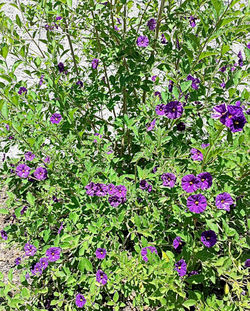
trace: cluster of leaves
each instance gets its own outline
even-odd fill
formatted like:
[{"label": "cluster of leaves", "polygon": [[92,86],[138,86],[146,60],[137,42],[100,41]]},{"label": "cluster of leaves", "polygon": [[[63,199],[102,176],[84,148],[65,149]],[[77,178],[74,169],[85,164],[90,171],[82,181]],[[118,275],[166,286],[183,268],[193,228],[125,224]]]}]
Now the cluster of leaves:
[{"label": "cluster of leaves", "polygon": [[[0,113],[1,137],[5,144],[2,152],[7,153],[13,145],[17,145],[20,153],[17,159],[4,158],[1,184],[8,186],[6,208],[0,208],[0,213],[12,215],[13,222],[1,230],[6,231],[8,247],[23,247],[27,242],[38,248],[34,256],[23,256],[20,264],[10,270],[7,282],[0,281],[0,310],[66,310],[77,310],[75,299],[79,292],[86,298],[85,310],[122,310],[129,301],[141,311],[146,305],[155,310],[246,310],[249,287],[244,261],[248,258],[247,224],[248,154],[249,129],[247,123],[243,130],[235,133],[211,117],[213,107],[222,104],[233,105],[239,100],[246,110],[249,93],[245,87],[250,54],[245,39],[249,29],[246,7],[235,0],[225,4],[222,0],[192,1],[148,1],[144,4],[136,4],[138,12],[131,16],[135,9],[135,1],[82,1],[74,8],[70,0],[37,0],[25,5],[18,0],[8,2],[18,13],[13,21],[4,14],[5,3],[1,3],[0,20],[2,40],[0,48]],[[186,200],[189,195],[180,187],[183,175],[196,174],[209,171],[213,178],[213,186],[202,193],[206,196],[208,207],[203,213],[197,214],[187,211]],[[106,197],[88,196],[84,187],[91,182],[126,186],[127,190],[126,201],[117,207],[112,207]],[[41,275],[31,275],[31,269],[50,247],[59,247],[61,251],[60,259],[50,264]],[[155,109],[158,104],[177,100],[183,104],[184,111],[179,119],[170,119],[156,114]],[[235,202],[229,212],[216,208],[215,197],[222,192],[229,192]],[[212,229],[217,235],[218,241],[212,248],[206,248],[200,240],[201,232]],[[174,173],[178,180],[173,188],[163,187],[161,175],[168,172]],[[233,54],[233,43],[243,43],[244,55],[243,67],[237,64],[237,55]],[[29,178],[20,178],[16,173],[16,167],[25,162],[31,169]],[[186,260],[188,273],[181,278],[174,268],[179,259]],[[148,253],[148,262],[141,257],[141,248],[154,245],[158,253]],[[99,268],[108,275],[108,284],[102,285],[95,280]],[[46,167],[47,178],[40,180],[33,175],[36,167]],[[190,152],[193,147],[203,152],[203,161],[193,161]],[[185,244],[180,253],[174,250],[173,240],[179,235]],[[149,39],[149,46],[139,47],[135,41],[142,35]],[[99,260],[95,254],[97,248],[107,249],[106,259]],[[152,185],[152,191],[143,191],[139,185],[143,179]],[[191,75],[200,80],[198,89],[194,89],[187,75]],[[18,67],[27,77],[27,81],[18,81],[16,71]],[[152,17],[157,23],[153,32],[146,24]],[[61,114],[60,122],[51,122],[51,116],[55,113]],[[24,155],[29,151],[36,156],[32,161],[25,160]],[[154,129],[147,132],[147,124],[156,119]],[[195,27],[190,26],[190,16],[197,18]],[[13,280],[13,272],[21,277],[17,285]],[[97,67],[90,66],[94,58],[100,60]],[[8,63],[10,55],[15,60],[12,66]],[[20,87],[26,88],[28,92],[18,93]],[[160,39],[163,33],[167,42],[162,43]],[[161,91],[161,99],[153,93]],[[200,144],[210,144],[203,150]],[[174,88],[167,87],[170,79]],[[189,276],[194,269],[198,274]],[[156,79],[150,79],[156,73]]]}]

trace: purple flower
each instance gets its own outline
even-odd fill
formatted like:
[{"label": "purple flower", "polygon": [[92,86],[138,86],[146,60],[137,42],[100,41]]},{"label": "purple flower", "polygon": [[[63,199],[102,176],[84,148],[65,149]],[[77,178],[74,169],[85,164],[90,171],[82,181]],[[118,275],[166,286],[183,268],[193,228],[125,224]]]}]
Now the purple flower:
[{"label": "purple flower", "polygon": [[3,230],[1,230],[1,233],[0,231],[2,239],[7,240],[8,238],[7,232]]},{"label": "purple flower", "polygon": [[216,112],[213,114],[212,113],[212,118],[220,118],[226,114],[227,113],[227,109],[225,104],[221,104],[221,105],[216,106],[212,109]]},{"label": "purple flower", "polygon": [[224,66],[219,69],[220,72],[225,72],[227,67],[227,65]]},{"label": "purple flower", "polygon": [[169,187],[172,188],[174,187],[176,180],[176,176],[174,174],[170,173],[163,173],[161,176],[161,178],[163,182],[163,186]]},{"label": "purple flower", "polygon": [[29,151],[30,152],[25,153],[25,160],[27,161],[31,161],[35,158],[35,154],[33,154],[33,153]]},{"label": "purple flower", "polygon": [[29,207],[25,206],[24,206],[20,212],[21,215],[23,215],[27,209]]},{"label": "purple flower", "polygon": [[99,59],[94,58],[92,61],[92,69],[96,69],[99,63]]},{"label": "purple flower", "polygon": [[116,196],[117,196],[121,198],[125,198],[126,197],[127,189],[126,187],[122,185],[118,185],[117,187],[116,185]]},{"label": "purple flower", "polygon": [[162,32],[161,37],[161,43],[163,44],[167,44],[167,41],[165,36]]},{"label": "purple flower", "polygon": [[116,191],[116,186],[115,185],[111,183],[111,185],[110,183],[107,187],[107,191],[109,195],[115,195],[117,190]]},{"label": "purple flower", "polygon": [[185,275],[186,275],[187,267],[185,260],[182,259],[180,260],[175,264],[175,268],[174,270],[178,272],[179,276],[181,276],[181,277]]},{"label": "purple flower", "polygon": [[185,242],[181,240],[181,237],[177,236],[173,241],[173,246],[176,251],[179,252],[183,249],[182,248],[185,244]]},{"label": "purple flower", "polygon": [[119,31],[119,29],[115,24],[114,29],[114,30]]},{"label": "purple flower", "polygon": [[81,86],[79,87],[83,87],[83,82],[80,80],[79,79],[76,83],[76,85]]},{"label": "purple flower", "polygon": [[56,19],[56,21],[61,20],[63,18],[61,16],[57,16]]},{"label": "purple flower", "polygon": [[177,130],[180,131],[184,131],[186,127],[186,126],[184,122],[179,122],[176,126]]},{"label": "purple flower", "polygon": [[63,229],[63,223],[62,221],[58,230],[57,234],[60,234]]},{"label": "purple flower", "polygon": [[232,133],[237,132],[242,131],[244,126],[247,122],[247,121],[244,115],[237,115],[239,116],[234,116],[231,120],[229,127]]},{"label": "purple flower", "polygon": [[96,183],[94,187],[95,192],[94,195],[101,197],[106,196],[108,192],[107,190],[107,186],[104,184],[100,183]]},{"label": "purple flower", "polygon": [[86,301],[85,297],[81,294],[79,292],[76,296],[75,302],[77,307],[80,308],[81,308],[85,305]]},{"label": "purple flower", "polygon": [[200,181],[197,177],[192,174],[188,174],[183,177],[181,183],[183,190],[189,193],[191,193],[195,191],[200,188]]},{"label": "purple flower", "polygon": [[48,164],[50,163],[51,159],[48,155],[43,161]]},{"label": "purple flower", "polygon": [[226,84],[227,83],[223,82],[219,85],[223,88],[225,88]]},{"label": "purple flower", "polygon": [[119,197],[116,195],[112,196],[111,195],[108,199],[108,203],[109,202],[111,206],[116,207],[125,202],[126,200],[126,198]]},{"label": "purple flower", "polygon": [[51,123],[55,124],[59,124],[62,118],[62,116],[60,114],[56,113],[55,113],[51,116],[50,121]]},{"label": "purple flower", "polygon": [[61,61],[58,65],[58,69],[60,73],[64,72],[65,68],[63,63]]},{"label": "purple flower", "polygon": [[119,24],[121,24],[120,18],[117,18],[118,25]]},{"label": "purple flower", "polygon": [[14,136],[9,136],[8,139],[10,140],[14,139]]},{"label": "purple flower", "polygon": [[152,185],[148,184],[146,180],[141,180],[139,184],[139,188],[145,191],[151,192],[152,190]]},{"label": "purple flower", "polygon": [[44,76],[45,75],[41,75],[39,82],[40,87],[43,83],[44,77]]},{"label": "purple flower", "polygon": [[8,132],[10,129],[10,128],[8,124],[5,124],[5,128],[7,129]]},{"label": "purple flower", "polygon": [[157,252],[157,249],[153,246],[148,246],[141,249],[141,254],[144,261],[146,262],[148,261],[147,254],[147,250],[150,250],[152,254],[153,253],[159,254]]},{"label": "purple flower", "polygon": [[195,27],[196,25],[195,20],[196,18],[192,16],[190,16],[189,20],[191,27]]},{"label": "purple flower", "polygon": [[16,168],[16,172],[17,176],[21,177],[22,178],[27,178],[30,172],[31,168],[25,164],[19,164]]},{"label": "purple flower", "polygon": [[148,21],[147,25],[149,29],[149,30],[153,31],[156,27],[156,20],[153,18],[152,18]]},{"label": "purple flower", "polygon": [[107,282],[108,278],[106,274],[101,270],[98,270],[96,274],[96,281],[102,284],[103,285],[105,285]]},{"label": "purple flower", "polygon": [[85,186],[86,192],[86,194],[90,196],[94,196],[95,194],[95,184],[92,182],[89,183],[89,184]]},{"label": "purple flower", "polygon": [[232,105],[228,105],[230,106],[227,106],[227,112],[223,114],[220,118],[220,122],[228,127],[230,127],[233,123],[233,117],[239,117],[243,116],[244,117],[243,111],[241,107]]},{"label": "purple flower", "polygon": [[157,90],[154,94],[156,97],[157,95],[159,99],[162,100],[162,97],[160,92],[158,91]]},{"label": "purple flower", "polygon": [[155,82],[157,77],[156,74],[155,76],[151,76],[153,77],[151,78],[153,82]]},{"label": "purple flower", "polygon": [[26,257],[27,256],[34,256],[37,250],[37,248],[33,245],[29,243],[26,243],[24,247]]},{"label": "purple flower", "polygon": [[188,82],[190,79],[192,82],[191,87],[196,90],[198,89],[198,85],[196,85],[200,83],[200,80],[197,78],[192,77],[189,73],[189,75],[187,77]]},{"label": "purple flower", "polygon": [[17,257],[15,260],[15,265],[17,266],[21,264],[21,257]]},{"label": "purple flower", "polygon": [[187,198],[187,206],[190,211],[199,214],[197,213],[201,213],[206,209],[207,203],[206,197],[201,194],[194,194],[196,195],[192,195]]},{"label": "purple flower", "polygon": [[241,68],[244,64],[243,63],[243,58],[242,53],[243,52],[239,51],[238,55],[237,55],[239,59],[238,60],[238,64]]},{"label": "purple flower", "polygon": [[38,167],[34,172],[34,176],[39,180],[43,180],[47,178],[47,169],[43,167]]},{"label": "purple flower", "polygon": [[235,106],[240,107],[241,105],[241,101],[239,100],[235,102]]},{"label": "purple flower", "polygon": [[250,267],[250,259],[246,259],[245,263],[245,267],[248,268]]},{"label": "purple flower", "polygon": [[191,158],[195,161],[202,161],[203,159],[203,154],[198,149],[192,148],[190,152],[191,152]]},{"label": "purple flower", "polygon": [[159,104],[161,105],[157,105],[155,109],[157,115],[165,115],[165,105],[163,104]]},{"label": "purple flower", "polygon": [[225,192],[218,194],[216,198],[215,203],[218,209],[223,209],[229,212],[230,211],[230,207],[233,203],[233,200],[230,194],[226,192]]},{"label": "purple flower", "polygon": [[194,270],[192,271],[188,274],[188,276],[197,275],[198,275],[198,272]]},{"label": "purple flower", "polygon": [[172,80],[169,80],[169,83],[168,88],[169,92],[172,92],[174,83]]},{"label": "purple flower", "polygon": [[42,272],[42,268],[40,263],[36,263],[33,269],[31,269],[32,274],[35,275],[40,274],[41,276]]},{"label": "purple flower", "polygon": [[247,48],[250,49],[250,41],[247,45]]},{"label": "purple flower", "polygon": [[104,259],[106,256],[107,252],[105,248],[97,248],[96,253],[96,257],[99,259]]},{"label": "purple flower", "polygon": [[156,166],[152,169],[153,174],[154,173],[156,173],[158,169],[159,165],[158,165]]},{"label": "purple flower", "polygon": [[149,45],[149,41],[148,37],[144,36],[139,36],[136,42],[137,44],[137,46],[142,47],[147,47]]},{"label": "purple flower", "polygon": [[211,187],[212,185],[212,178],[211,174],[207,172],[204,172],[197,175],[198,179],[199,177],[200,183],[200,188],[203,190],[205,190]]},{"label": "purple flower", "polygon": [[30,277],[29,273],[26,273],[25,278],[27,281]]},{"label": "purple flower", "polygon": [[147,131],[152,131],[154,129],[156,121],[156,119],[154,119],[151,123],[147,124]]},{"label": "purple flower", "polygon": [[201,144],[201,148],[204,149],[210,145],[209,143],[207,144],[203,144],[205,143]]},{"label": "purple flower", "polygon": [[42,258],[41,257],[39,262],[42,270],[46,269],[48,265],[48,259],[45,257]]},{"label": "purple flower", "polygon": [[205,246],[209,248],[216,244],[217,240],[217,236],[215,232],[213,230],[210,230],[202,232],[201,237],[201,241]]},{"label": "purple flower", "polygon": [[176,101],[172,101],[165,105],[165,115],[170,119],[176,119],[180,117],[182,115],[183,111],[183,107],[181,103],[182,102]]},{"label": "purple flower", "polygon": [[20,87],[18,93],[20,95],[23,93],[27,94],[27,89],[24,87]]},{"label": "purple flower", "polygon": [[58,247],[53,247],[49,248],[46,252],[46,257],[47,257],[49,262],[54,262],[60,259],[60,257],[61,249]]},{"label": "purple flower", "polygon": [[178,38],[176,38],[176,47],[179,51],[180,49],[180,44]]}]

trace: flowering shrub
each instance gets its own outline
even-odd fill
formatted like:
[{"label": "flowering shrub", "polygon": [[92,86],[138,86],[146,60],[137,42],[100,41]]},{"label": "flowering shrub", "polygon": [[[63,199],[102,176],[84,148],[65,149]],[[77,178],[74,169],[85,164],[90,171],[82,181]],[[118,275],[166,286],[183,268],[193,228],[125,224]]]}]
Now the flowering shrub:
[{"label": "flowering shrub", "polygon": [[[70,0],[49,1],[36,0],[27,5],[18,0],[10,0],[9,5],[18,10],[15,20],[8,19],[3,10],[5,3],[0,4],[0,15],[2,42],[0,48],[0,113],[1,139],[5,141],[1,183],[8,188],[6,205],[0,212],[13,218],[13,222],[1,228],[1,243],[23,250],[23,256],[15,259],[15,265],[9,272],[7,282],[0,273],[0,310],[59,310],[122,310],[130,303],[140,311],[148,307],[154,310],[247,310],[247,282],[249,260],[246,219],[247,215],[248,147],[249,126],[247,122],[249,93],[246,82],[250,43],[245,40],[249,29],[246,20],[246,7],[237,0],[179,1],[149,1],[141,3],[127,0],[113,1],[79,1],[75,8]],[[19,148],[18,158],[9,158],[6,154],[14,144]],[[18,67],[28,78],[18,81],[15,71]],[[241,51],[235,56],[232,46],[237,43],[241,44]],[[16,59],[12,65],[7,65],[10,56]],[[18,276],[19,282],[13,282],[13,274]]]}]

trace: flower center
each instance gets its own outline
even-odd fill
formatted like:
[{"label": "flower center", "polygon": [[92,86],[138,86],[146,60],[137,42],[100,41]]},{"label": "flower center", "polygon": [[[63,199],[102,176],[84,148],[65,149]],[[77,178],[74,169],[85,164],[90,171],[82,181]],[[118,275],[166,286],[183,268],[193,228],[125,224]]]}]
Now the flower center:
[{"label": "flower center", "polygon": [[168,178],[168,182],[169,181],[172,179]]},{"label": "flower center", "polygon": [[174,108],[173,107],[172,112],[175,112],[176,109]]},{"label": "flower center", "polygon": [[195,201],[195,204],[198,205],[200,203],[197,201]]},{"label": "flower center", "polygon": [[237,121],[233,122],[237,125],[240,123]]},{"label": "flower center", "polygon": [[178,268],[180,271],[181,267],[181,266],[179,266]]},{"label": "flower center", "polygon": [[207,240],[210,240],[210,237],[208,235]]},{"label": "flower center", "polygon": [[205,179],[203,178],[201,179],[202,183]]},{"label": "flower center", "polygon": [[230,120],[232,117],[231,113],[228,117]]},{"label": "flower center", "polygon": [[189,184],[192,185],[193,183],[191,180]]},{"label": "flower center", "polygon": [[52,256],[56,255],[54,254],[56,253],[52,252]]},{"label": "flower center", "polygon": [[221,200],[221,203],[224,203],[224,200]]},{"label": "flower center", "polygon": [[25,171],[23,168],[22,172],[24,173]]}]

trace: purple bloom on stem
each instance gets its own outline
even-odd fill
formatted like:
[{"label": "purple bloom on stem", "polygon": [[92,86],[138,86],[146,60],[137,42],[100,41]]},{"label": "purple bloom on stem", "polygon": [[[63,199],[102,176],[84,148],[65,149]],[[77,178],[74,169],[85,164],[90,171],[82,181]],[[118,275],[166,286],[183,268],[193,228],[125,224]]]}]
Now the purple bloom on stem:
[{"label": "purple bloom on stem", "polygon": [[232,124],[232,118],[236,116],[244,116],[242,108],[238,106],[230,105],[228,106],[227,107],[227,113],[223,114],[220,119],[220,122],[228,127]]},{"label": "purple bloom on stem", "polygon": [[80,308],[81,308],[86,304],[86,300],[84,296],[82,294],[78,293],[76,296],[75,302],[77,307]]},{"label": "purple bloom on stem", "polygon": [[27,89],[24,87],[20,87],[18,93],[20,95],[23,93],[27,94]]},{"label": "purple bloom on stem", "polygon": [[8,124],[5,124],[5,128],[7,129],[8,132],[10,129],[10,128]]},{"label": "purple bloom on stem", "polygon": [[187,198],[187,206],[190,211],[196,213],[201,213],[205,210],[207,205],[207,201],[205,197],[201,194],[194,194],[196,195],[192,195]]},{"label": "purple bloom on stem", "polygon": [[212,118],[220,118],[226,114],[227,113],[227,109],[225,104],[220,104],[222,105],[218,105],[213,108],[213,109],[215,112],[216,113],[212,114]]},{"label": "purple bloom on stem", "polygon": [[148,246],[141,249],[141,254],[144,261],[146,262],[148,261],[147,254],[147,250],[150,250],[152,254],[153,253],[159,254],[157,252],[157,249],[153,246]]},{"label": "purple bloom on stem", "polygon": [[58,230],[58,233],[56,234],[60,234],[63,229],[63,223],[62,221]]},{"label": "purple bloom on stem", "polygon": [[149,41],[148,37],[144,36],[139,36],[137,39],[136,44],[137,42],[137,46],[142,47],[147,47],[149,45]]},{"label": "purple bloom on stem", "polygon": [[83,87],[83,82],[80,80],[79,79],[76,83],[79,87]]},{"label": "purple bloom on stem", "polygon": [[200,188],[200,181],[197,177],[192,174],[188,174],[183,177],[181,183],[183,190],[189,193],[191,193],[195,191]]},{"label": "purple bloom on stem", "polygon": [[15,264],[16,266],[20,265],[21,261],[21,257],[17,257],[15,260]]},{"label": "purple bloom on stem", "polygon": [[186,275],[187,267],[185,260],[182,259],[180,260],[175,264],[175,268],[174,270],[178,272],[179,276],[183,276]]},{"label": "purple bloom on stem", "polygon": [[239,51],[238,56],[239,60],[238,58],[238,64],[241,68],[244,64],[243,63],[243,58],[242,53],[243,52]]},{"label": "purple bloom on stem", "polygon": [[95,184],[92,182],[89,183],[89,184],[85,186],[86,192],[87,195],[94,196],[95,194]]},{"label": "purple bloom on stem", "polygon": [[209,248],[216,244],[217,240],[217,236],[215,232],[213,230],[210,230],[202,232],[201,237],[201,241],[205,246]]},{"label": "purple bloom on stem", "polygon": [[205,144],[203,144],[205,143],[201,144],[201,148],[204,149],[210,145],[209,143]]},{"label": "purple bloom on stem", "polygon": [[118,185],[117,187],[116,185],[116,196],[123,198],[124,198],[126,197],[127,189],[126,187],[122,185]]},{"label": "purple bloom on stem", "polygon": [[202,161],[203,159],[203,154],[198,149],[192,148],[190,152],[191,152],[191,158],[195,161]]},{"label": "purple bloom on stem", "polygon": [[173,246],[176,251],[179,252],[183,249],[182,248],[185,244],[185,242],[181,240],[181,237],[177,236],[173,241]]},{"label": "purple bloom on stem", "polygon": [[153,18],[152,18],[148,21],[147,25],[149,29],[149,30],[153,31],[156,27],[156,20]]},{"label": "purple bloom on stem", "polygon": [[1,230],[1,235],[2,239],[7,240],[8,238],[8,236],[6,232],[7,231]]},{"label": "purple bloom on stem", "polygon": [[161,176],[161,178],[163,182],[163,186],[166,186],[171,188],[174,187],[176,180],[176,176],[174,174],[170,173],[163,173]]},{"label": "purple bloom on stem", "polygon": [[34,176],[39,180],[43,180],[47,178],[47,169],[43,167],[38,167],[34,172]]},{"label": "purple bloom on stem", "polygon": [[198,272],[194,270],[192,271],[188,274],[188,276],[197,275],[198,275]]},{"label": "purple bloom on stem", "polygon": [[20,212],[21,215],[23,215],[27,209],[29,207],[25,206],[24,206]]},{"label": "purple bloom on stem", "polygon": [[119,31],[119,29],[115,24],[114,29],[114,30]]},{"label": "purple bloom on stem", "polygon": [[250,49],[250,41],[247,45],[247,48]]},{"label": "purple bloom on stem", "polygon": [[40,274],[41,276],[42,272],[42,268],[40,263],[38,263],[40,262],[36,263],[33,269],[31,269],[32,274],[35,275]]},{"label": "purple bloom on stem", "polygon": [[169,80],[169,83],[168,88],[169,92],[172,92],[174,83],[172,80]]},{"label": "purple bloom on stem", "polygon": [[165,105],[165,115],[170,119],[175,119],[180,118],[183,113],[183,107],[181,103],[182,102],[176,101],[172,101]]},{"label": "purple bloom on stem", "polygon": [[155,82],[157,77],[157,75],[153,76],[151,77],[153,78],[151,78],[153,82]]},{"label": "purple bloom on stem", "polygon": [[157,95],[159,99],[162,100],[162,97],[160,92],[158,91],[157,90],[154,94],[156,97]]},{"label": "purple bloom on stem", "polygon": [[226,84],[227,83],[223,82],[219,85],[223,88],[225,88]]},{"label": "purple bloom on stem", "polygon": [[96,59],[96,58],[92,60],[92,69],[96,69],[99,63],[99,59]]},{"label": "purple bloom on stem", "polygon": [[30,172],[31,168],[25,164],[19,164],[16,168],[16,172],[17,176],[21,177],[22,178],[27,178]]},{"label": "purple bloom on stem", "polygon": [[199,177],[200,183],[200,188],[203,190],[205,190],[211,187],[212,185],[212,178],[211,174],[207,172],[204,172],[197,175],[198,179]]},{"label": "purple bloom on stem", "polygon": [[152,169],[153,174],[154,173],[156,173],[158,169],[159,165],[158,165],[156,166]]},{"label": "purple bloom on stem", "polygon": [[100,259],[104,259],[106,256],[107,252],[105,248],[97,248],[96,253],[95,253],[97,258]]},{"label": "purple bloom on stem", "polygon": [[27,161],[31,161],[35,158],[35,154],[33,154],[33,153],[29,151],[30,152],[25,153],[25,160]]},{"label": "purple bloom on stem", "polygon": [[247,121],[244,115],[237,115],[239,116],[234,116],[231,120],[231,122],[229,126],[230,129],[232,133],[242,131],[244,126],[247,122]]},{"label": "purple bloom on stem", "polygon": [[155,109],[157,115],[165,115],[165,105],[163,104],[159,104],[161,105],[157,105]]},{"label": "purple bloom on stem", "polygon": [[48,164],[50,163],[51,159],[48,155],[43,161]]},{"label": "purple bloom on stem", "polygon": [[154,129],[156,121],[156,119],[154,119],[151,123],[147,124],[147,131],[152,131]]},{"label": "purple bloom on stem", "polygon": [[49,262],[54,262],[60,259],[60,257],[61,249],[58,247],[53,247],[49,248],[46,252],[46,257],[47,257]]},{"label": "purple bloom on stem", "polygon": [[196,85],[200,83],[200,80],[197,78],[192,77],[190,74],[187,76],[187,80],[190,81],[188,80],[192,81],[191,87],[196,90],[198,89],[198,85]]},{"label": "purple bloom on stem", "polygon": [[65,69],[64,65],[61,61],[58,65],[58,69],[61,74]]},{"label": "purple bloom on stem", "polygon": [[98,270],[96,274],[96,281],[102,284],[103,285],[105,285],[107,282],[108,278],[106,274],[101,270]]},{"label": "purple bloom on stem", "polygon": [[37,250],[37,248],[33,245],[29,243],[26,243],[24,247],[26,257],[27,256],[34,256]]},{"label": "purple bloom on stem", "polygon": [[184,131],[186,127],[185,123],[183,122],[179,122],[176,126],[178,131]]},{"label": "purple bloom on stem", "polygon": [[215,203],[218,209],[223,209],[229,212],[230,211],[230,207],[233,203],[233,200],[230,194],[226,192],[222,193],[220,193],[216,198]]},{"label": "purple bloom on stem", "polygon": [[51,123],[55,124],[59,124],[62,118],[62,116],[60,114],[56,113],[55,113],[51,116],[50,121]]},{"label": "purple bloom on stem", "polygon": [[150,192],[152,191],[152,185],[148,184],[146,180],[141,180],[139,184],[140,189]]},{"label": "purple bloom on stem", "polygon": [[42,258],[41,257],[39,262],[42,270],[46,269],[48,265],[48,259],[45,257]]},{"label": "purple bloom on stem", "polygon": [[235,106],[240,107],[241,105],[241,101],[239,100],[235,102]]},{"label": "purple bloom on stem", "polygon": [[163,44],[167,44],[167,40],[164,34],[162,32],[161,37],[161,43]]},{"label": "purple bloom on stem", "polygon": [[195,20],[196,18],[192,16],[190,16],[189,20],[191,27],[195,27],[196,25]]},{"label": "purple bloom on stem", "polygon": [[111,196],[108,198],[108,202],[109,202],[111,206],[116,207],[125,202],[126,200],[126,198],[122,198],[117,196],[118,195],[113,195],[115,196]]},{"label": "purple bloom on stem", "polygon": [[115,195],[117,191],[116,186],[115,185],[111,183],[111,185],[110,183],[107,187],[107,190],[109,195]]},{"label": "purple bloom on stem", "polygon": [[105,196],[105,194],[106,196],[108,192],[107,187],[105,184],[100,183],[96,183],[95,186],[95,195],[101,197]]},{"label": "purple bloom on stem", "polygon": [[56,21],[61,20],[63,18],[61,16],[57,16],[56,19]]},{"label": "purple bloom on stem", "polygon": [[44,76],[45,75],[41,75],[39,82],[40,87],[43,83],[44,77]]},{"label": "purple bloom on stem", "polygon": [[220,72],[225,72],[227,67],[227,65],[224,66],[219,69]]},{"label": "purple bloom on stem", "polygon": [[245,262],[245,267],[248,268],[250,267],[250,259],[247,259]]}]

